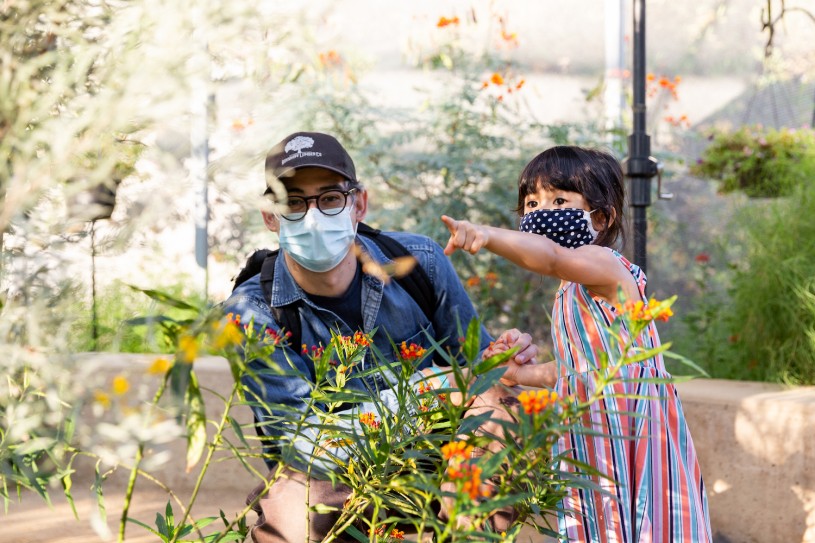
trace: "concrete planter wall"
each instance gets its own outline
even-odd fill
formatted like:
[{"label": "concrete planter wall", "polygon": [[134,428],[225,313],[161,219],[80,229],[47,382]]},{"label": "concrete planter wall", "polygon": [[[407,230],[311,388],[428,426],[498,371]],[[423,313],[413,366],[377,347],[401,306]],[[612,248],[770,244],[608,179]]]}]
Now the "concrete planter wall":
[{"label": "concrete planter wall", "polygon": [[699,379],[678,385],[679,391],[707,485],[713,529],[718,541],[724,543],[776,542],[780,543],[815,542],[815,387],[789,388],[774,384],[708,379]]},{"label": "concrete planter wall", "polygon": [[[717,543],[815,543],[815,387],[788,388],[773,384],[707,379],[699,379],[677,385],[699,457],[708,492],[714,534]],[[245,496],[259,479],[246,471],[239,463],[221,454],[222,461],[212,468],[205,481],[203,493],[224,495],[224,503],[242,504]],[[143,379],[145,369],[156,357],[147,355],[97,354],[90,357],[104,371],[112,375],[128,373],[136,380]],[[182,496],[189,492],[197,472],[186,473],[184,465],[184,443],[176,443],[171,448],[172,460],[155,474]],[[195,362],[202,386],[223,395],[230,391],[231,377],[226,362],[219,358],[209,357]],[[216,417],[222,404],[205,392],[210,419]],[[242,423],[250,423],[252,418],[247,408],[239,407],[232,414]],[[259,474],[264,472],[263,463],[256,459],[250,463]]]}]

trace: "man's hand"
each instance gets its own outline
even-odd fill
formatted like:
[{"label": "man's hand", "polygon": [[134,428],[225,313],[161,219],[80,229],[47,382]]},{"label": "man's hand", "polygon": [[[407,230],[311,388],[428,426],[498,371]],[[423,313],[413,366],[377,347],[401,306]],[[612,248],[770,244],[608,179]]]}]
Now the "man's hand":
[{"label": "man's hand", "polygon": [[456,220],[443,214],[441,219],[447,227],[450,233],[450,237],[444,251],[445,255],[450,255],[457,249],[461,249],[474,254],[487,245],[489,238],[488,228],[481,225],[474,224],[464,220]]}]

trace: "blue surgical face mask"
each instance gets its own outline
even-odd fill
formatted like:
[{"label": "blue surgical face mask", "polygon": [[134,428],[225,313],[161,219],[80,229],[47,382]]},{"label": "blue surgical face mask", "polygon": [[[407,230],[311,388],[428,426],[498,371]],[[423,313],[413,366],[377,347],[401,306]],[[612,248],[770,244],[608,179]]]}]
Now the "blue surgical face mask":
[{"label": "blue surgical face mask", "polygon": [[545,236],[561,246],[568,248],[575,248],[592,243],[596,238],[598,233],[593,227],[591,219],[591,212],[582,209],[564,208],[562,209],[542,209],[533,211],[523,216],[520,223],[519,230],[523,232],[529,232]]},{"label": "blue surgical face mask", "polygon": [[302,267],[314,272],[326,272],[335,268],[347,254],[355,238],[356,230],[351,219],[351,206],[349,205],[339,214],[332,216],[325,215],[315,207],[307,211],[305,218],[293,222],[279,217],[279,243],[281,248]]}]

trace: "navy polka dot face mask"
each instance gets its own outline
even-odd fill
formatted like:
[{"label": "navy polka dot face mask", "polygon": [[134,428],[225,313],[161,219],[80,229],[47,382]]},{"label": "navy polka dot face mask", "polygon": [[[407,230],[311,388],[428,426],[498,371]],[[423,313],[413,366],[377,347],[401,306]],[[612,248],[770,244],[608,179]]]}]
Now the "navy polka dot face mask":
[{"label": "navy polka dot face mask", "polygon": [[523,232],[535,233],[544,236],[566,248],[575,248],[592,243],[596,239],[598,232],[593,228],[589,211],[567,208],[565,209],[542,209],[533,211],[523,216],[520,223],[519,230]]}]

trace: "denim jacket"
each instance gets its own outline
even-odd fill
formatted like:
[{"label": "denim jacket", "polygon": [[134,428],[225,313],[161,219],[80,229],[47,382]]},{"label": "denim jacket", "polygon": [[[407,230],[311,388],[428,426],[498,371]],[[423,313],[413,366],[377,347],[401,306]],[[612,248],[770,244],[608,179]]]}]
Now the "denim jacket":
[{"label": "denim jacket", "polygon": [[[394,280],[386,284],[371,275],[362,275],[362,319],[365,333],[376,331],[372,339],[375,349],[392,360],[397,359],[393,348],[404,342],[430,349],[429,333],[447,352],[459,352],[459,338],[470,322],[477,314],[454,269],[440,246],[429,238],[418,234],[388,232],[387,234],[401,243],[417,260],[427,274],[435,290],[436,307],[432,322],[408,293]],[[276,437],[275,449],[287,443],[295,446],[297,458],[287,458],[287,462],[299,463],[306,458],[313,459],[313,435],[307,435],[301,430],[297,436],[275,422],[291,418],[291,408],[304,413],[313,387],[314,369],[312,361],[301,353],[300,345],[274,351],[272,358],[281,368],[293,370],[284,375],[269,371],[266,361],[254,360],[248,364],[257,377],[244,379],[252,409],[263,433]],[[325,345],[331,339],[331,330],[348,336],[355,333],[332,312],[314,304],[295,281],[287,267],[285,258],[276,258],[271,304],[276,307],[300,300],[301,343],[307,346]],[[253,321],[257,330],[269,329],[278,333],[279,328],[264,298],[259,273],[238,286],[223,306],[224,312],[239,315],[243,324]],[[391,386],[379,371],[362,378],[349,379],[347,387],[371,395],[376,393],[388,408],[395,409],[397,405]],[[383,264],[390,261],[374,242],[358,235],[357,240],[374,260]],[[493,340],[481,325],[481,352]],[[353,369],[351,375],[365,369],[373,359],[368,353],[364,362]],[[372,403],[355,406],[360,412],[377,412]],[[428,358],[416,367],[417,372],[432,363]],[[422,380],[421,374],[415,372],[410,382]],[[344,458],[343,451],[335,451],[331,453]],[[275,406],[286,406],[290,411],[280,410]]]}]

